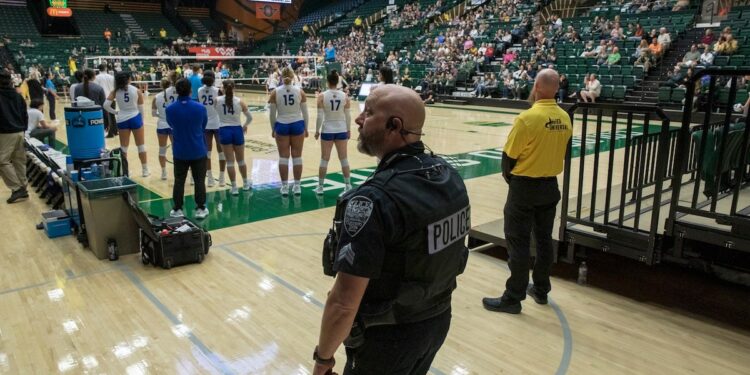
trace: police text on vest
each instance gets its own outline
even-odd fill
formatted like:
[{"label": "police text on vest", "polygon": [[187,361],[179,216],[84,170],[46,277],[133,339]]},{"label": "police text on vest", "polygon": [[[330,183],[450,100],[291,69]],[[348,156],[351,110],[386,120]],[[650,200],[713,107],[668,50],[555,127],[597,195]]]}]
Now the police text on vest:
[{"label": "police text on vest", "polygon": [[453,214],[429,225],[428,228],[428,244],[429,254],[434,254],[444,249],[458,240],[463,240],[470,230],[470,205]]}]

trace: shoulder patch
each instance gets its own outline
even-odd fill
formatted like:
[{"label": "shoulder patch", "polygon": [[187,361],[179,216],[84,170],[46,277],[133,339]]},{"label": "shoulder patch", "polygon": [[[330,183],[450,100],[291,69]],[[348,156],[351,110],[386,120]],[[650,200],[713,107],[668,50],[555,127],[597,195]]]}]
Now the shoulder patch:
[{"label": "shoulder patch", "polygon": [[362,196],[357,196],[350,199],[347,205],[344,217],[344,228],[351,237],[355,237],[368,221],[373,211],[373,202],[369,198]]}]

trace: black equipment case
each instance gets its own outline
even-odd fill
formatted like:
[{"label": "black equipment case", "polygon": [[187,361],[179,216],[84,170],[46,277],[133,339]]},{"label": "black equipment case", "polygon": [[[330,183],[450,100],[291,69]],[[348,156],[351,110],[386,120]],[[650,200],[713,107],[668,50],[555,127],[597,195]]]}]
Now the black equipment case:
[{"label": "black equipment case", "polygon": [[[149,263],[166,269],[192,263],[201,263],[207,254],[212,243],[210,234],[186,218],[170,218],[164,219],[145,213],[129,195],[128,198],[129,204],[139,228],[140,245],[142,261],[144,265]],[[176,231],[182,227],[187,229],[182,231]]]}]

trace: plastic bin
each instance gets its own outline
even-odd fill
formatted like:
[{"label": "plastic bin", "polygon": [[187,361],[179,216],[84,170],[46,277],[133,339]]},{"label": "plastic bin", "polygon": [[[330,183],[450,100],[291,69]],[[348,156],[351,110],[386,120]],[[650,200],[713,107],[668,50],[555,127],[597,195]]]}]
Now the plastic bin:
[{"label": "plastic bin", "polygon": [[55,238],[69,235],[72,233],[71,226],[71,219],[64,210],[54,210],[42,213],[43,223],[45,232],[49,238]]},{"label": "plastic bin", "polygon": [[98,259],[109,258],[108,246],[111,241],[115,241],[118,255],[130,254],[139,252],[139,246],[138,227],[132,215],[124,194],[130,194],[137,202],[137,184],[133,181],[126,177],[110,178],[77,182],[81,197],[81,205],[85,219],[84,224],[90,249],[92,250]]}]

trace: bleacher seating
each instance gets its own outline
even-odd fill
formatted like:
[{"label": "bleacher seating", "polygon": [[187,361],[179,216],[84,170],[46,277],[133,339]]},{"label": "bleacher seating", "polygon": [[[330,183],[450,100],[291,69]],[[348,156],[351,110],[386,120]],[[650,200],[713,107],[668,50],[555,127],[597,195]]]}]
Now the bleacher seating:
[{"label": "bleacher seating", "polygon": [[40,35],[29,12],[25,6],[11,6],[5,5],[0,7],[0,12],[2,12],[2,22],[0,22],[0,35],[29,36],[33,36]]},{"label": "bleacher seating", "polygon": [[362,4],[365,0],[346,0],[327,5],[321,8],[315,9],[309,13],[303,14],[291,25],[291,29],[296,32],[301,31],[304,25],[311,25],[329,16],[342,15],[348,12],[352,9]]}]

